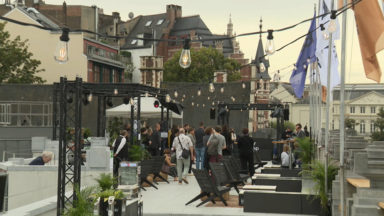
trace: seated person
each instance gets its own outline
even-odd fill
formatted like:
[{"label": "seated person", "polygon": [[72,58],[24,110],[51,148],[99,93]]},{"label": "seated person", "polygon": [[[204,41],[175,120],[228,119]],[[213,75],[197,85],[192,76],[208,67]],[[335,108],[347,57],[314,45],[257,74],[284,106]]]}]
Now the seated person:
[{"label": "seated person", "polygon": [[[285,144],[284,144],[283,148],[283,152],[281,154],[281,167],[285,168],[289,168],[289,164],[290,160],[289,159],[290,149],[289,145]],[[292,153],[291,159],[292,167],[295,167],[295,160],[293,155]]]},{"label": "seated person", "polygon": [[28,164],[31,165],[46,165],[44,164],[50,162],[53,156],[53,153],[48,151],[44,151],[41,156],[37,157]]},{"label": "seated person", "polygon": [[[67,161],[69,165],[74,165],[75,151],[75,144],[72,142],[68,144],[68,149],[69,147],[70,151],[68,151],[67,156]],[[86,160],[86,153],[85,151],[81,151],[81,159],[80,164],[83,165]]]},{"label": "seated person", "polygon": [[166,149],[164,150],[165,160],[162,168],[162,172],[168,174],[174,178],[174,181],[178,181],[176,166],[176,164],[171,162],[171,155],[170,149]]}]

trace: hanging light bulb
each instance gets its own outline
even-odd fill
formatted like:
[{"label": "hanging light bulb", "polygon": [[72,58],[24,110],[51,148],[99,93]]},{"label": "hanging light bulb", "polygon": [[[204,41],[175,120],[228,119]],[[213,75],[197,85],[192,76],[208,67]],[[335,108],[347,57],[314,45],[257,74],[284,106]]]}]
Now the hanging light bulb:
[{"label": "hanging light bulb", "polygon": [[224,87],[221,87],[220,90],[221,93],[224,93]]},{"label": "hanging light bulb", "polygon": [[207,99],[210,100],[210,97],[208,95]]},{"label": "hanging light bulb", "polygon": [[68,60],[68,53],[69,29],[67,28],[63,28],[62,31],[62,35],[60,36],[60,40],[58,44],[57,45],[54,55],[54,59],[59,63],[66,63]]},{"label": "hanging light bulb", "polygon": [[275,51],[275,47],[273,37],[273,30],[268,30],[267,42],[266,47],[266,54],[268,55],[272,55]]},{"label": "hanging light bulb", "polygon": [[214,85],[211,81],[211,83],[209,83],[209,92],[213,93],[215,90]]},{"label": "hanging light bulb", "polygon": [[235,102],[235,98],[233,97],[232,96],[232,101]]},{"label": "hanging light bulb", "polygon": [[156,93],[155,97],[157,100],[158,97]]},{"label": "hanging light bulb", "polygon": [[246,87],[246,83],[245,85],[244,81],[242,81],[242,88],[245,89]]},{"label": "hanging light bulb", "polygon": [[199,107],[199,104],[196,104],[196,107]]},{"label": "hanging light bulb", "polygon": [[184,102],[184,98],[183,99],[182,97],[181,102]]},{"label": "hanging light bulb", "polygon": [[182,68],[187,68],[191,65],[191,61],[190,46],[190,39],[185,39],[184,42],[184,46],[180,56],[179,63]]},{"label": "hanging light bulb", "polygon": [[171,98],[169,94],[166,94],[165,99],[166,103],[170,103],[171,102]]},{"label": "hanging light bulb", "polygon": [[117,95],[118,94],[118,90],[116,89],[114,89],[114,95]]},{"label": "hanging light bulb", "polygon": [[203,109],[205,106],[205,104],[202,104]]},{"label": "hanging light bulb", "polygon": [[306,69],[307,67],[306,63],[305,65],[304,63],[303,68]]},{"label": "hanging light bulb", "polygon": [[337,12],[336,10],[332,10],[331,13],[330,19],[331,17],[328,27],[328,31],[329,33],[333,33],[335,32],[337,28],[336,21],[336,12]]},{"label": "hanging light bulb", "polygon": [[216,103],[212,102],[212,106],[216,105],[214,104]]},{"label": "hanging light bulb", "polygon": [[145,97],[148,97],[149,95],[149,93],[147,92],[145,92]]},{"label": "hanging light bulb", "polygon": [[174,97],[177,98],[178,97],[178,93],[176,89],[174,92]]},{"label": "hanging light bulb", "polygon": [[259,68],[260,70],[260,72],[265,72],[266,69],[265,66],[263,62],[260,62]]},{"label": "hanging light bulb", "polygon": [[93,98],[93,97],[92,93],[90,93],[87,98],[88,101],[91,102]]},{"label": "hanging light bulb", "polygon": [[200,96],[201,94],[201,88],[199,88],[197,92],[197,95]]},{"label": "hanging light bulb", "polygon": [[192,102],[191,105],[194,106],[194,102]]},{"label": "hanging light bulb", "polygon": [[132,96],[129,101],[130,105],[133,106],[134,104],[134,100]]}]

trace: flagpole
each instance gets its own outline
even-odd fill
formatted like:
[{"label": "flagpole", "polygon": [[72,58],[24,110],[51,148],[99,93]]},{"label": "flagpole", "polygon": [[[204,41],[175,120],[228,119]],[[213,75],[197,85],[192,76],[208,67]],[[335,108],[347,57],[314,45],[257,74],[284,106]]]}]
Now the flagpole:
[{"label": "flagpole", "polygon": [[[346,37],[347,31],[346,33],[347,27],[347,12],[344,12],[342,16],[342,23],[341,56],[341,71],[340,94],[340,128],[339,126],[340,132],[340,174],[339,172],[340,181],[339,179],[340,185],[340,200],[341,216],[345,216],[344,193],[344,157],[345,135],[345,107],[344,103],[345,99],[345,74],[346,66],[345,68],[346,62]],[[343,0],[343,6],[347,5],[347,0]]]},{"label": "flagpole", "polygon": [[[331,73],[332,58],[333,40],[333,36],[331,32],[329,32],[329,44],[328,61],[327,82],[327,88],[326,109],[326,118],[325,139],[325,165],[324,163],[325,171],[325,191],[328,195],[328,154],[329,138],[330,132],[329,134],[330,107],[331,87],[330,83],[331,81],[331,77],[330,79]],[[332,11],[334,7],[334,0],[332,0],[331,7]]]}]

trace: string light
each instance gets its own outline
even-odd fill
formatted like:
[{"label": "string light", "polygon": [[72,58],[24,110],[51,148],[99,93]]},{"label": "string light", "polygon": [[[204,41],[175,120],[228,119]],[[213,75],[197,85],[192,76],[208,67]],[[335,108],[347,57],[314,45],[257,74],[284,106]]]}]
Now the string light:
[{"label": "string light", "polygon": [[148,97],[149,95],[149,93],[147,92],[145,92],[145,97]]},{"label": "string light", "polygon": [[273,30],[268,30],[267,42],[266,47],[266,54],[269,55],[273,55],[271,54],[275,53],[275,47],[273,37]]},{"label": "string light", "polygon": [[215,90],[214,84],[212,83],[213,82],[209,83],[209,92],[213,93]]},{"label": "string light", "polygon": [[90,93],[87,98],[88,101],[91,102],[92,102],[93,97],[92,93]]},{"label": "string light", "polygon": [[199,104],[196,104],[196,107],[199,107]]},{"label": "string light", "polygon": [[208,95],[207,99],[210,100],[210,97]]},{"label": "string light", "polygon": [[134,104],[134,100],[132,96],[129,100],[130,105],[133,106]]},{"label": "string light", "polygon": [[201,94],[201,88],[199,88],[197,92],[197,95],[200,96]]},{"label": "string light", "polygon": [[332,10],[331,13],[330,19],[331,17],[331,19],[328,26],[328,31],[329,33],[333,33],[335,32],[337,28],[336,21],[336,12],[337,12],[336,10]]},{"label": "string light", "polygon": [[166,94],[165,99],[166,103],[170,103],[171,102],[171,98],[169,94]]},{"label": "string light", "polygon": [[224,93],[224,87],[221,87],[220,90],[221,93]]},{"label": "string light", "polygon": [[205,104],[202,104],[203,109],[205,106]]},{"label": "string light", "polygon": [[216,105],[215,104],[215,102],[212,102],[212,106]]},{"label": "string light", "polygon": [[117,95],[118,94],[118,90],[116,89],[114,89],[114,95]]},{"label": "string light", "polygon": [[189,67],[191,64],[190,44],[191,39],[185,39],[184,42],[184,46],[181,53],[179,61],[180,66],[185,69]]},{"label": "string light", "polygon": [[176,89],[174,92],[174,97],[177,98],[178,97],[178,93]]},{"label": "string light", "polygon": [[68,51],[69,33],[69,29],[67,28],[63,28],[62,30],[62,34],[60,37],[59,43],[58,43],[54,54],[54,58],[58,63],[62,64],[67,62],[68,60]]},{"label": "string light", "polygon": [[245,85],[244,81],[242,81],[242,88],[245,89],[246,87],[246,83]]},{"label": "string light", "polygon": [[194,102],[192,102],[191,105],[194,106]]},{"label": "string light", "polygon": [[183,98],[186,98],[186,96],[187,95],[183,94]]}]

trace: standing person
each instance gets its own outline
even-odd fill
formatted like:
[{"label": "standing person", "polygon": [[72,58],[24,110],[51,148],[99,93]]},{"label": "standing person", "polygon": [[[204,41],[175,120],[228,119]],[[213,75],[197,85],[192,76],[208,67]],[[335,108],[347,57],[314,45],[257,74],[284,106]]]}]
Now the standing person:
[{"label": "standing person", "polygon": [[213,132],[212,128],[209,127],[205,129],[204,133],[205,133],[203,137],[203,144],[205,153],[204,153],[201,164],[203,164],[202,165],[201,169],[206,168],[207,170],[209,166],[208,162],[210,158],[210,156],[207,151],[208,141]]},{"label": "standing person", "polygon": [[193,145],[192,157],[190,159],[190,163],[188,173],[191,174],[192,170],[192,166],[194,159],[194,151],[196,144],[195,131],[193,127],[190,127],[188,132],[187,137],[189,137]]},{"label": "standing person", "polygon": [[189,124],[184,124],[184,127],[185,135],[187,135],[189,130],[190,126]]},{"label": "standing person", "polygon": [[246,127],[242,130],[243,136],[239,137],[238,143],[241,165],[242,165],[242,169],[250,171],[249,172],[251,178],[253,176],[255,172],[254,168],[253,149],[253,145],[254,141],[253,140],[249,135],[249,131]]},{"label": "standing person", "polygon": [[[196,144],[195,148],[196,156],[196,169],[198,169],[198,170],[203,168],[204,161],[205,149],[206,144],[205,142],[205,146],[203,141],[205,133],[204,130],[204,123],[202,122],[200,122],[200,126],[195,132]],[[208,141],[208,140],[209,139],[205,140]]]},{"label": "standing person", "polygon": [[237,140],[237,136],[233,128],[232,128],[230,132],[231,137],[232,149],[232,154],[237,157],[239,156],[238,146],[237,143],[238,145]]},{"label": "standing person", "polygon": [[290,139],[292,136],[292,130],[291,129],[287,127],[285,131],[284,131],[282,135],[282,139],[285,140]]},{"label": "standing person", "polygon": [[179,129],[177,125],[173,125],[171,131],[170,139],[169,144],[171,149],[174,139],[174,138],[178,136],[178,133]]},{"label": "standing person", "polygon": [[222,130],[220,126],[216,126],[215,129],[215,136],[216,134],[219,140],[218,153],[218,160],[222,159],[223,153],[223,151],[227,149],[226,138],[221,134]]},{"label": "standing person", "polygon": [[231,155],[232,151],[232,148],[231,135],[228,129],[227,125],[224,125],[222,128],[221,135],[224,136],[226,144],[226,148],[223,151],[223,155]]},{"label": "standing person", "polygon": [[304,132],[307,138],[308,137],[310,136],[310,133],[309,133],[307,125],[305,125],[304,128]]},{"label": "standing person", "polygon": [[[179,131],[179,135],[175,138],[173,143],[172,145],[172,149],[176,151],[176,156],[177,160],[176,165],[177,165],[177,169],[179,184],[183,184],[182,183],[183,180],[186,184],[190,183],[186,180],[188,171],[187,169],[182,170],[184,165],[185,168],[189,167],[190,159],[192,156],[193,145],[189,137],[188,138],[185,134],[184,128],[180,128]],[[183,158],[182,155],[183,149],[191,151],[190,152],[190,154],[188,158]]]},{"label": "standing person", "polygon": [[299,122],[297,125],[296,123],[296,134],[295,132],[296,137],[300,138],[304,138],[306,135],[304,131],[302,130],[302,126]]},{"label": "standing person", "polygon": [[161,145],[160,127],[160,124],[156,122],[155,129],[152,134],[150,139],[151,141],[151,148],[150,148],[152,152],[151,155],[154,156],[158,156],[160,155]]},{"label": "standing person", "polygon": [[114,150],[114,155],[113,170],[113,174],[116,178],[118,175],[118,171],[120,164],[121,161],[128,160],[128,147],[127,143],[126,136],[128,136],[128,132],[125,130],[121,130],[120,133],[119,137],[116,138],[112,145]]}]

